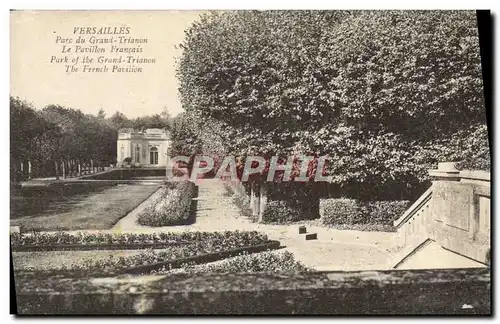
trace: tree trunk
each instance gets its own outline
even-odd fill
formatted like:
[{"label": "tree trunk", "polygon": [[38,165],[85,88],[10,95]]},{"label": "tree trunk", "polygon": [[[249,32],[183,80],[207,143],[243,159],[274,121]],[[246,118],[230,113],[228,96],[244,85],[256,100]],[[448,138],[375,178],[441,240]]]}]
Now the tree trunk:
[{"label": "tree trunk", "polygon": [[253,200],[252,209],[252,216],[258,219],[259,217],[260,204],[259,185],[255,184],[252,184],[252,196]]},{"label": "tree trunk", "polygon": [[66,174],[66,162],[63,158],[62,163],[62,173],[63,179],[66,179],[67,175]]},{"label": "tree trunk", "polygon": [[260,224],[263,220],[263,215],[267,206],[268,197],[267,196],[267,185],[265,184],[261,184],[260,187],[260,197],[259,216],[258,220]]},{"label": "tree trunk", "polygon": [[250,197],[249,202],[250,200],[249,204],[249,208],[253,210],[254,200],[255,197],[254,192],[254,185],[255,184],[251,183],[250,182],[249,199]]},{"label": "tree trunk", "polygon": [[56,180],[59,180],[59,165],[58,161],[54,161],[55,169],[55,174]]},{"label": "tree trunk", "polygon": [[77,176],[81,176],[81,163],[79,158],[78,160],[78,172]]},{"label": "tree trunk", "polygon": [[91,173],[94,173],[94,168],[93,159],[90,159],[90,163]]},{"label": "tree trunk", "polygon": [[32,179],[32,170],[31,161],[28,160],[28,179]]}]

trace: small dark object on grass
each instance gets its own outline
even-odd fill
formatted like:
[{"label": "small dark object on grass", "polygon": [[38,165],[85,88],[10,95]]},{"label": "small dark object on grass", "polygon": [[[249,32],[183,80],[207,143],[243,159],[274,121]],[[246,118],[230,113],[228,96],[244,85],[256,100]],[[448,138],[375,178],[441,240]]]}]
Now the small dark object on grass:
[{"label": "small dark object on grass", "polygon": [[299,234],[305,234],[307,231],[306,226],[299,226]]},{"label": "small dark object on grass", "polygon": [[311,234],[306,234],[305,239],[308,240],[313,240],[317,239],[317,233],[309,233]]}]

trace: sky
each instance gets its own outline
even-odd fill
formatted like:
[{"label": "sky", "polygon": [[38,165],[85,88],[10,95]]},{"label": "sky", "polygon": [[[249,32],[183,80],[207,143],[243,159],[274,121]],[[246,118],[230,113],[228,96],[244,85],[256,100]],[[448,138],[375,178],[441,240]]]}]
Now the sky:
[{"label": "sky", "polygon": [[[101,107],[109,117],[118,110],[130,118],[159,113],[167,106],[170,114],[174,116],[183,111],[178,96],[178,84],[175,74],[175,58],[180,56],[181,50],[174,47],[183,41],[185,31],[199,16],[202,11],[15,11],[11,13],[10,52],[10,95],[31,102],[38,110],[49,104],[56,104],[78,109],[85,113],[96,114]],[[73,38],[73,42],[67,47],[76,46],[75,27],[99,27],[130,27],[130,36],[134,38],[147,38],[147,44],[141,44],[144,52],[136,55],[157,59],[155,64],[143,65],[143,73],[118,73],[88,72],[66,73],[64,63],[51,62],[53,56],[62,57],[63,42],[56,39]],[[79,55],[70,53],[69,59]],[[99,55],[94,53],[92,57],[96,60]],[[111,44],[103,45],[109,50]],[[88,39],[91,35],[82,35]],[[100,37],[107,37],[102,35],[94,35]],[[134,48],[136,43],[129,46]]]}]

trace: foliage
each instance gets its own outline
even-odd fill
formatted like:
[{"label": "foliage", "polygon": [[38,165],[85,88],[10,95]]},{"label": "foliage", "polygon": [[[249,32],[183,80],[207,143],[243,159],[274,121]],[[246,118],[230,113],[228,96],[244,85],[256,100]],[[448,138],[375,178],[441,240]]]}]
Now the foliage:
[{"label": "foliage", "polygon": [[437,139],[430,145],[423,146],[415,158],[421,161],[428,161],[432,162],[432,166],[435,168],[438,162],[458,162],[457,167],[462,170],[477,170],[490,171],[491,165],[491,160],[489,146],[488,130],[486,125],[482,124],[476,124],[470,127],[462,129],[451,135],[449,140]]},{"label": "foliage", "polygon": [[257,221],[256,217],[253,216],[252,211],[249,206],[250,202],[249,198],[245,195],[243,195],[236,193],[232,200],[235,205],[239,208],[241,215],[251,219],[253,221]]},{"label": "foliage", "polygon": [[181,156],[189,156],[192,154],[200,152],[198,138],[196,134],[192,120],[189,115],[185,113],[181,113],[173,120],[170,138],[172,142],[169,153],[170,157]]},{"label": "foliage", "polygon": [[[118,112],[106,120],[104,110],[101,108],[96,116],[89,114],[84,114],[79,110],[52,104],[38,111],[29,103],[18,98],[10,97],[11,163],[11,178],[15,181],[21,180],[21,163],[25,164],[30,160],[32,167],[32,172],[35,177],[56,175],[61,173],[62,163],[66,163],[66,171],[71,168],[77,169],[76,165],[108,165],[116,162],[116,144],[118,129],[125,127],[131,127],[140,130],[146,128],[169,128],[171,118],[166,109],[160,116],[159,114],[128,120],[126,116]],[[27,170],[27,164],[23,168]]]},{"label": "foliage", "polygon": [[409,201],[371,201],[366,204],[365,208],[367,209],[366,213],[368,216],[364,223],[370,224],[391,225],[396,220],[403,215],[409,206]]},{"label": "foliage", "polygon": [[138,131],[142,131],[146,129],[151,128],[170,129],[171,118],[167,110],[161,113],[163,114],[156,114],[147,116],[143,116],[132,119],[128,119],[124,114],[118,111],[109,118],[109,121],[115,130],[125,129],[129,128],[134,129]]},{"label": "foliage", "polygon": [[321,223],[328,225],[392,225],[392,222],[402,215],[409,205],[409,201],[371,201],[365,202],[353,199],[339,198],[340,199],[321,199],[320,204]]},{"label": "foliage", "polygon": [[60,133],[60,129],[57,124],[49,120],[43,118],[34,108],[31,104],[18,98],[10,97],[10,153],[11,179],[15,181],[21,180],[20,167],[20,162],[28,160],[41,163],[51,159],[57,155],[59,145]]},{"label": "foliage", "polygon": [[[176,246],[170,246],[160,250],[142,250],[139,253],[127,256],[121,256],[117,257],[111,254],[106,258],[102,259],[86,258],[68,265],[64,264],[57,264],[51,265],[51,269],[65,270],[70,271],[80,271],[85,273],[100,272],[113,272],[119,270],[138,266],[147,265],[183,258],[195,256],[200,256],[204,254],[215,253],[226,251],[238,248],[247,247],[259,244],[266,243],[263,236],[250,236],[238,235],[237,232],[226,232],[224,233],[214,233],[205,239],[195,241],[191,244]],[[44,269],[35,269],[39,271]]]},{"label": "foliage", "polygon": [[262,215],[263,222],[268,223],[283,223],[297,221],[303,219],[301,213],[295,208],[287,201],[281,200],[283,201],[269,201],[264,212],[263,217]]},{"label": "foliage", "polygon": [[217,241],[228,239],[233,242],[239,242],[242,244],[254,245],[266,242],[268,239],[266,235],[255,231],[236,231],[214,232],[201,232],[197,231],[183,232],[166,232],[144,233],[112,233],[98,232],[94,233],[86,232],[79,232],[75,233],[60,231],[58,232],[36,232],[23,234],[15,233],[10,233],[10,238],[12,246],[33,245],[79,244],[126,244],[155,243],[180,242],[190,242],[214,240]]},{"label": "foliage", "polygon": [[358,201],[354,199],[341,198],[339,199],[320,199],[320,214],[322,223],[327,225],[334,224],[350,224],[361,223],[363,218],[362,209]]},{"label": "foliage", "polygon": [[291,273],[289,272],[299,273],[311,271],[301,263],[295,260],[294,256],[290,251],[278,252],[268,251],[254,254],[242,255],[227,259],[214,263],[205,264],[192,266],[193,265],[188,265],[183,268],[183,272],[191,274],[206,273],[237,273],[260,272],[282,272]]},{"label": "foliage", "polygon": [[154,201],[140,213],[137,221],[140,225],[151,226],[159,226],[180,225],[185,223],[191,215],[192,211],[191,204],[195,194],[195,186],[192,182],[184,181],[176,184],[175,188],[170,188],[164,187],[159,189],[158,199]]},{"label": "foliage", "polygon": [[[462,131],[485,123],[478,39],[475,11],[238,11],[204,15],[186,31],[186,38],[182,45],[183,53],[178,66],[181,100],[185,110],[203,120],[218,121],[221,132],[217,133],[228,152],[245,158],[249,154],[267,157],[271,155],[329,155],[331,162],[327,170],[334,182],[354,194],[360,191],[348,188],[372,188],[361,193],[363,199],[369,198],[372,192],[382,192],[400,182],[402,198],[410,196],[427,178],[426,171],[444,152],[432,150],[439,142],[451,147],[455,141],[464,139]],[[457,146],[457,154],[465,155],[487,150],[484,141],[470,144],[475,150],[463,151],[463,147]]]}]

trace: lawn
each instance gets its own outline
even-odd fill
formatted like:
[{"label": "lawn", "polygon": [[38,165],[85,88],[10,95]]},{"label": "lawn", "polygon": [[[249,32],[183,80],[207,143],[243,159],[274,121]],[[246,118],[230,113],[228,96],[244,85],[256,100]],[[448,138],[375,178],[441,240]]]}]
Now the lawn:
[{"label": "lawn", "polygon": [[11,226],[21,226],[23,230],[47,231],[64,230],[99,229],[109,229],[120,220],[157,190],[160,186],[150,185],[117,185],[101,190],[79,195],[71,196],[66,199],[53,202],[51,208],[26,215],[21,215],[17,214],[11,215]]},{"label": "lawn", "polygon": [[99,251],[56,251],[34,252],[13,252],[12,257],[13,265],[15,270],[51,270],[69,267],[75,264],[84,264],[90,262],[98,262],[113,257],[127,257],[141,253],[141,250],[123,250],[103,251],[97,250]]}]

